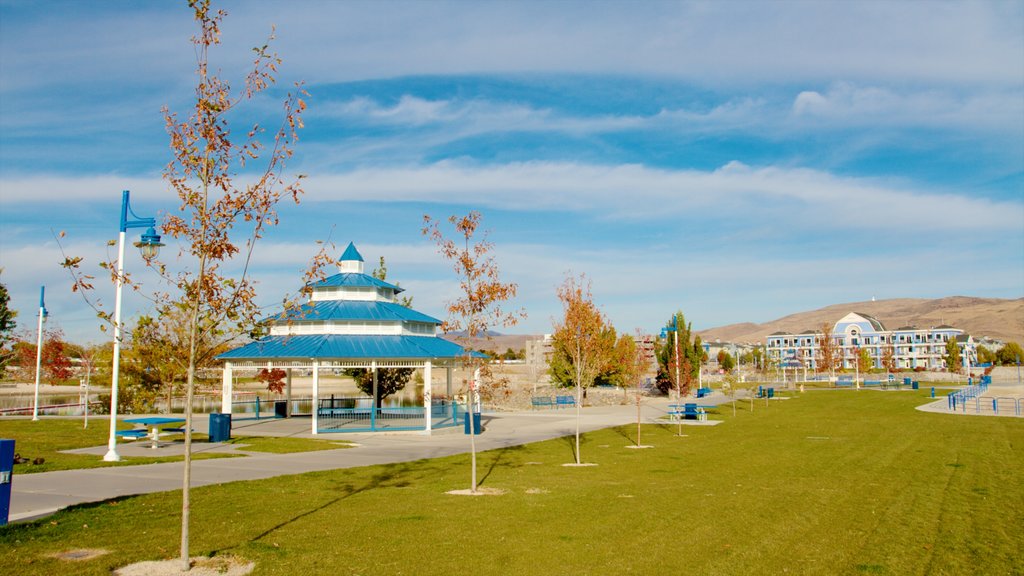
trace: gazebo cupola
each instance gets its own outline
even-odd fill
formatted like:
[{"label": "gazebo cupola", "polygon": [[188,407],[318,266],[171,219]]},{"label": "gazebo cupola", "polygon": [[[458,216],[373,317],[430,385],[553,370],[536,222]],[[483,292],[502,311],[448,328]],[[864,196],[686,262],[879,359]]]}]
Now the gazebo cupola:
[{"label": "gazebo cupola", "polygon": [[363,258],[351,241],[350,243],[338,261],[338,265],[339,273],[352,273],[363,274],[365,266]]}]

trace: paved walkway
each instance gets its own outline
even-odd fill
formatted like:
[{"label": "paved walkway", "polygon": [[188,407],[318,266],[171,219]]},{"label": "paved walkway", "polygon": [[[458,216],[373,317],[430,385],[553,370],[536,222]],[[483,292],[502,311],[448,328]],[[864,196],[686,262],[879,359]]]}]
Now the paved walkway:
[{"label": "paved walkway", "polygon": [[[285,454],[246,452],[246,457],[196,460],[192,461],[192,483],[193,487],[243,480],[253,480],[307,472],[411,461],[469,452],[469,442],[460,427],[436,431],[430,436],[420,433],[367,434],[320,434],[316,438],[359,444],[353,448]],[[10,521],[27,520],[47,515],[68,506],[130,495],[181,489],[184,464],[176,462],[15,475],[13,479]],[[483,414],[484,432],[475,440],[478,451],[501,448],[575,434],[575,409],[489,413]],[[312,437],[308,417],[278,420],[240,421],[232,428],[232,435]],[[589,431],[636,422],[636,410],[634,406],[590,406],[582,410],[580,431]],[[119,444],[118,450],[121,455],[171,455],[184,453],[180,442],[153,450],[147,441]],[[645,423],[663,423],[669,400],[645,399],[641,417]],[[244,448],[236,445],[195,443],[192,453],[232,451],[244,453]],[[95,454],[99,459],[106,451],[106,445],[74,451]],[[197,417],[193,429],[204,433],[208,420]],[[724,399],[707,398],[708,405]]]}]

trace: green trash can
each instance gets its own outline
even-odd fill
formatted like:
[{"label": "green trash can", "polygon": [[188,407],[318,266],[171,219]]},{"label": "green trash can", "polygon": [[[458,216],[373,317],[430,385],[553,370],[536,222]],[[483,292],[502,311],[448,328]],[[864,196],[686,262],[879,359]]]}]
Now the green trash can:
[{"label": "green trash can", "polygon": [[231,439],[231,414],[227,413],[211,413],[209,416],[209,442],[225,442]]}]

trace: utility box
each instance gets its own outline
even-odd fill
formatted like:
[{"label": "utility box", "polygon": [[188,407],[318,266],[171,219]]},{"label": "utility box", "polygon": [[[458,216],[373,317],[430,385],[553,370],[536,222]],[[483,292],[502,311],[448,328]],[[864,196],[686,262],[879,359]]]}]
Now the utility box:
[{"label": "utility box", "polygon": [[231,439],[231,413],[211,413],[209,416],[209,442],[225,442]]},{"label": "utility box", "polygon": [[15,440],[11,439],[0,439],[0,526],[7,524],[9,519],[10,503],[12,489],[14,456],[15,450]]}]

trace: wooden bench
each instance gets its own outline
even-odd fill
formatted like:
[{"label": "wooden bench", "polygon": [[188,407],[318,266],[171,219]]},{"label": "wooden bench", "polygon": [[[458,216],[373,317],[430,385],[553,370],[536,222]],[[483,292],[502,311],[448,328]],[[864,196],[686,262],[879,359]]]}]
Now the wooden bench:
[{"label": "wooden bench", "polygon": [[564,396],[556,396],[556,408],[559,408],[563,406],[575,406],[576,404],[575,397],[570,395]]},{"label": "wooden bench", "polygon": [[545,407],[552,408],[555,406],[551,397],[547,396],[541,397],[531,397],[531,403],[533,408]]}]

